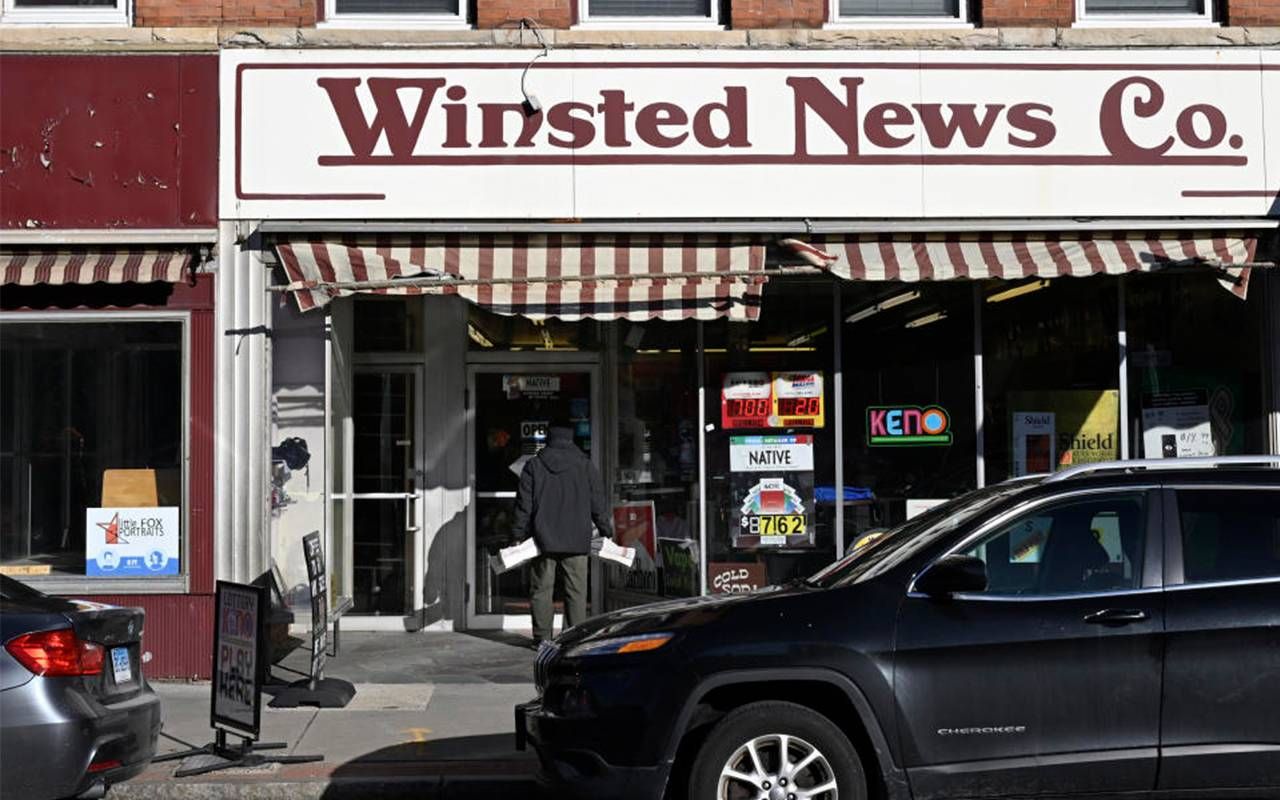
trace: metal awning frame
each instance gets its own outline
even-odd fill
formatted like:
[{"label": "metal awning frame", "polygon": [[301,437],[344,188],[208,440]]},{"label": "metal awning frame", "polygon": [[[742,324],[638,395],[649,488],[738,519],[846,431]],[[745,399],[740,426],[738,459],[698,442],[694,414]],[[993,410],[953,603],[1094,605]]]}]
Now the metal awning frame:
[{"label": "metal awning frame", "polygon": [[1235,218],[1105,218],[1078,217],[1072,218],[910,219],[821,220],[801,219],[712,220],[616,220],[522,221],[310,220],[262,220],[257,229],[264,234],[454,233],[558,233],[562,234],[603,233],[701,233],[706,234],[725,233],[756,234],[768,236],[791,234],[1010,232],[1017,231],[1058,231],[1224,229],[1280,230],[1280,219],[1251,217]]}]

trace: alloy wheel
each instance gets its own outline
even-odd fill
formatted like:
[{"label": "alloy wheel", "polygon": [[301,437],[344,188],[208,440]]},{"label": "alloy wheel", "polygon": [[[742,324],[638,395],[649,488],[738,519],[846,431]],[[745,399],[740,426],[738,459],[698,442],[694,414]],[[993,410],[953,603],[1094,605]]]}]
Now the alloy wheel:
[{"label": "alloy wheel", "polygon": [[721,770],[717,794],[718,800],[837,800],[838,794],[835,773],[828,759],[812,744],[796,736],[784,734],[766,734],[749,740],[731,755]]}]

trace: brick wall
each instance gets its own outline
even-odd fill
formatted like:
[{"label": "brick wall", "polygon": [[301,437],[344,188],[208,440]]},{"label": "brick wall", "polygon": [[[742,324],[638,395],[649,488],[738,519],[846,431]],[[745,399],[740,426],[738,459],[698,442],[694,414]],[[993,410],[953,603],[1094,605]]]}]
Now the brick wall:
[{"label": "brick wall", "polygon": [[[985,27],[1069,27],[1074,20],[1074,0],[986,0],[977,8],[972,8],[978,23]],[[980,0],[970,0],[972,4]]]},{"label": "brick wall", "polygon": [[476,0],[476,28],[485,29],[516,26],[521,19],[528,18],[543,28],[556,29],[567,29],[575,22],[576,0]]},{"label": "brick wall", "polygon": [[176,27],[222,25],[264,26],[283,25],[298,27],[314,26],[317,18],[317,0],[135,0],[135,25],[139,27]]},{"label": "brick wall", "polygon": [[1226,23],[1235,26],[1280,26],[1280,0],[1226,0]]},{"label": "brick wall", "polygon": [[826,19],[827,0],[731,0],[729,26],[735,29],[784,28],[820,28]]},{"label": "brick wall", "polygon": [[[275,26],[312,27],[317,21],[317,7],[325,0],[135,0],[135,23],[136,27]],[[727,0],[724,23],[732,30],[820,28],[825,21],[828,0]],[[990,28],[1070,27],[1074,19],[1075,0],[970,0],[970,16],[977,25]],[[474,0],[475,26],[480,29],[513,28],[525,17],[548,29],[567,29],[575,23],[578,0]],[[1280,26],[1280,0],[1218,0],[1225,4],[1218,14],[1229,26]]]}]

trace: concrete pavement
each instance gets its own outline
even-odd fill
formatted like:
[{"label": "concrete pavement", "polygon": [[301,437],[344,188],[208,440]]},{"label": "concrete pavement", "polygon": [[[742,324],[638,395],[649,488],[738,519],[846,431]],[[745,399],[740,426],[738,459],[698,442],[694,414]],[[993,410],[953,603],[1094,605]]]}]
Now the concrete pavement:
[{"label": "concrete pavement", "polygon": [[[514,750],[513,705],[533,697],[532,654],[517,637],[483,638],[457,633],[345,633],[340,656],[331,660],[325,674],[354,681],[358,694],[345,709],[271,709],[264,694],[261,742],[284,742],[287,747],[262,754],[323,755],[320,762],[231,769],[182,779],[172,777],[180,761],[154,764],[140,776],[110,789],[111,800],[149,800],[163,798],[336,799],[350,797],[476,798],[535,798],[536,758]],[[153,683],[162,700],[164,724],[159,753],[173,752],[211,742],[209,683]],[[305,664],[306,652],[290,654],[272,673],[278,678],[294,679],[287,667]]]}]

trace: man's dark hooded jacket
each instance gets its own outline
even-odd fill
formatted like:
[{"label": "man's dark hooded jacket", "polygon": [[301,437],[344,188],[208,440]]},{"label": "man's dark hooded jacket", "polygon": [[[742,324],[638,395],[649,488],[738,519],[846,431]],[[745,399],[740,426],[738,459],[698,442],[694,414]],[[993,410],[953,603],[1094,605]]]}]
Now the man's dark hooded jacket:
[{"label": "man's dark hooded jacket", "polygon": [[512,531],[521,539],[532,533],[541,553],[579,555],[589,553],[593,522],[604,536],[612,536],[612,524],[605,498],[602,478],[592,462],[574,443],[571,428],[553,427],[549,430],[547,446],[525,464],[521,474]]}]

